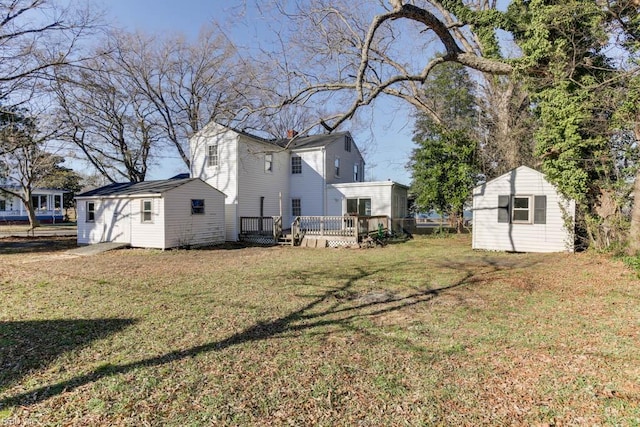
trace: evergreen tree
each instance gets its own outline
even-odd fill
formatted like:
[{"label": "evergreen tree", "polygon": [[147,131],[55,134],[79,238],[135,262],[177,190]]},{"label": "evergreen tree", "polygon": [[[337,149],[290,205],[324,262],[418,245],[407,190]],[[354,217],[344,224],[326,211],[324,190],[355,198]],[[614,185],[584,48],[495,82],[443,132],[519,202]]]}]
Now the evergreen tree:
[{"label": "evergreen tree", "polygon": [[412,191],[415,196],[415,204],[417,209],[424,211],[434,210],[441,215],[448,215],[452,226],[456,227],[458,232],[462,232],[464,206],[469,200],[473,186],[477,183],[479,171],[476,159],[477,141],[474,137],[474,121],[476,117],[475,99],[473,93],[473,83],[463,67],[456,64],[446,63],[437,68],[425,84],[425,92],[429,94],[431,115],[422,114],[418,116],[413,140],[418,145],[413,151],[408,167],[412,174]]}]

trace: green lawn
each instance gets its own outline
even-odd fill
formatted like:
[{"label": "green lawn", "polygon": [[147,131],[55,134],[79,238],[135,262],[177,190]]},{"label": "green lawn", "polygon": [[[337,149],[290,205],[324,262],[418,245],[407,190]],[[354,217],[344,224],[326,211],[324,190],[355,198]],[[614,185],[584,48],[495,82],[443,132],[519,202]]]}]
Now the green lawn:
[{"label": "green lawn", "polygon": [[640,280],[620,263],[598,254],[512,254],[471,251],[469,236],[421,239],[374,249],[232,248],[183,251],[122,250],[91,257],[72,257],[61,252],[0,253],[0,425],[296,425],[570,425],[640,425]]}]

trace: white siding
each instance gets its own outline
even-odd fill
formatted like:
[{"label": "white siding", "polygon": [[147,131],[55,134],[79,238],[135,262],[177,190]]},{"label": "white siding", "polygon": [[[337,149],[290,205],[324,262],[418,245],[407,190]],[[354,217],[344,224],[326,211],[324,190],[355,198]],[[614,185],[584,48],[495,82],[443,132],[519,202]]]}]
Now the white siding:
[{"label": "white siding", "polygon": [[371,215],[384,215],[394,218],[401,210],[396,203],[406,203],[407,191],[407,187],[398,184],[391,181],[381,181],[377,182],[352,183],[344,184],[327,185],[327,215],[333,216],[346,214],[346,199],[361,198],[371,198]]},{"label": "white siding", "polygon": [[291,207],[291,199],[298,198],[301,200],[301,205],[302,215],[309,216],[314,215],[325,215],[324,198],[326,186],[325,185],[324,167],[325,163],[325,152],[323,148],[317,148],[309,150],[304,150],[296,151],[295,154],[301,158],[302,174],[290,174],[290,196],[286,201],[288,216],[286,216],[290,225],[293,220],[290,209]]},{"label": "white siding", "polygon": [[[165,193],[164,198],[165,213],[164,218],[165,233],[164,248],[168,248],[189,245],[207,245],[225,242],[224,199],[224,194],[201,181],[191,181]],[[205,204],[204,214],[191,214],[191,199],[203,199]]]},{"label": "white siding", "polygon": [[[165,201],[163,197],[157,196],[153,197],[142,196],[130,199],[131,207],[131,239],[130,243],[132,247],[155,248],[163,249],[165,237]],[[152,201],[152,218],[151,222],[142,222],[142,204],[143,200],[148,200]]]},{"label": "white siding", "polygon": [[[280,216],[280,198],[282,198],[283,215],[287,213],[287,201],[289,190],[290,156],[289,152],[272,145],[253,141],[241,135],[239,146],[238,161],[238,182],[239,186],[238,199],[238,217],[255,217],[260,216],[260,208],[261,198],[263,198],[263,216]],[[265,154],[272,154],[272,172],[265,171]]]},{"label": "white siding", "polygon": [[[78,244],[93,244],[103,242],[115,242],[130,243],[131,237],[131,222],[132,208],[131,201],[127,199],[108,199],[91,198],[89,199],[78,199],[77,204]],[[91,222],[86,222],[86,201],[95,202],[95,221]]]},{"label": "white siding", "polygon": [[[231,241],[237,241],[239,232],[239,225],[237,217],[239,188],[238,183],[238,146],[239,134],[215,123],[211,123],[190,140],[191,160],[191,177],[201,179],[211,186],[225,194],[226,214],[225,218],[226,240]],[[218,144],[219,166],[207,166],[207,147],[211,144]]]},{"label": "white siding", "polygon": [[[524,252],[552,252],[573,251],[573,238],[575,203],[572,201],[568,202],[561,197],[553,185],[548,182],[541,173],[527,167],[522,166],[514,170],[474,189],[473,196],[473,228],[472,245],[474,249],[496,250]],[[499,195],[518,195],[525,196],[546,195],[546,224],[498,223],[498,199]],[[572,220],[568,230],[565,226],[564,212],[570,215]]]},{"label": "white siding", "polygon": [[[359,164],[362,169],[364,165],[363,159],[354,141],[352,143],[351,152],[345,151],[345,146],[344,139],[340,139],[326,147],[326,161],[325,168],[326,184],[343,183],[347,183],[354,182],[353,171],[354,164]],[[335,170],[335,159],[340,158],[340,174],[336,177]],[[363,182],[363,170],[360,175],[360,181]]]}]

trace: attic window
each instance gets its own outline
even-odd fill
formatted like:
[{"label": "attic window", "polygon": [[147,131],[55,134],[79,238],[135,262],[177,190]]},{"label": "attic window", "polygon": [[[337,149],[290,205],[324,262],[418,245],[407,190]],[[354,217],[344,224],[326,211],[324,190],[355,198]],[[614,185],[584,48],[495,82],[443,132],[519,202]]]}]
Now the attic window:
[{"label": "attic window", "polygon": [[267,154],[265,154],[265,172],[272,172],[273,170],[273,154],[269,153]]},{"label": "attic window", "polygon": [[219,165],[219,161],[218,144],[216,143],[208,145],[207,150],[208,150],[207,155],[207,165],[210,167],[217,166]]},{"label": "attic window", "polygon": [[351,152],[352,140],[353,139],[349,136],[345,136],[344,148],[346,152]]},{"label": "attic window", "polygon": [[301,157],[297,156],[293,156],[292,158],[291,156],[291,173],[294,174],[301,174],[302,172],[302,166]]}]

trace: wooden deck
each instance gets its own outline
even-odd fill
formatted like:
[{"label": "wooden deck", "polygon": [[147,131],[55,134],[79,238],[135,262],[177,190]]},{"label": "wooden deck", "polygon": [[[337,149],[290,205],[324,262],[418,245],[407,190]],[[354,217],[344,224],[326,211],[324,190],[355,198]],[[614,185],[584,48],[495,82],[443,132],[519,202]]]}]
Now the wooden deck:
[{"label": "wooden deck", "polygon": [[387,233],[391,228],[391,219],[386,216],[300,216],[296,218],[289,229],[282,229],[282,217],[277,217],[242,217],[240,223],[240,240],[256,243],[269,244],[286,244],[318,247],[319,246],[341,246],[357,244],[365,237],[375,233]]}]

